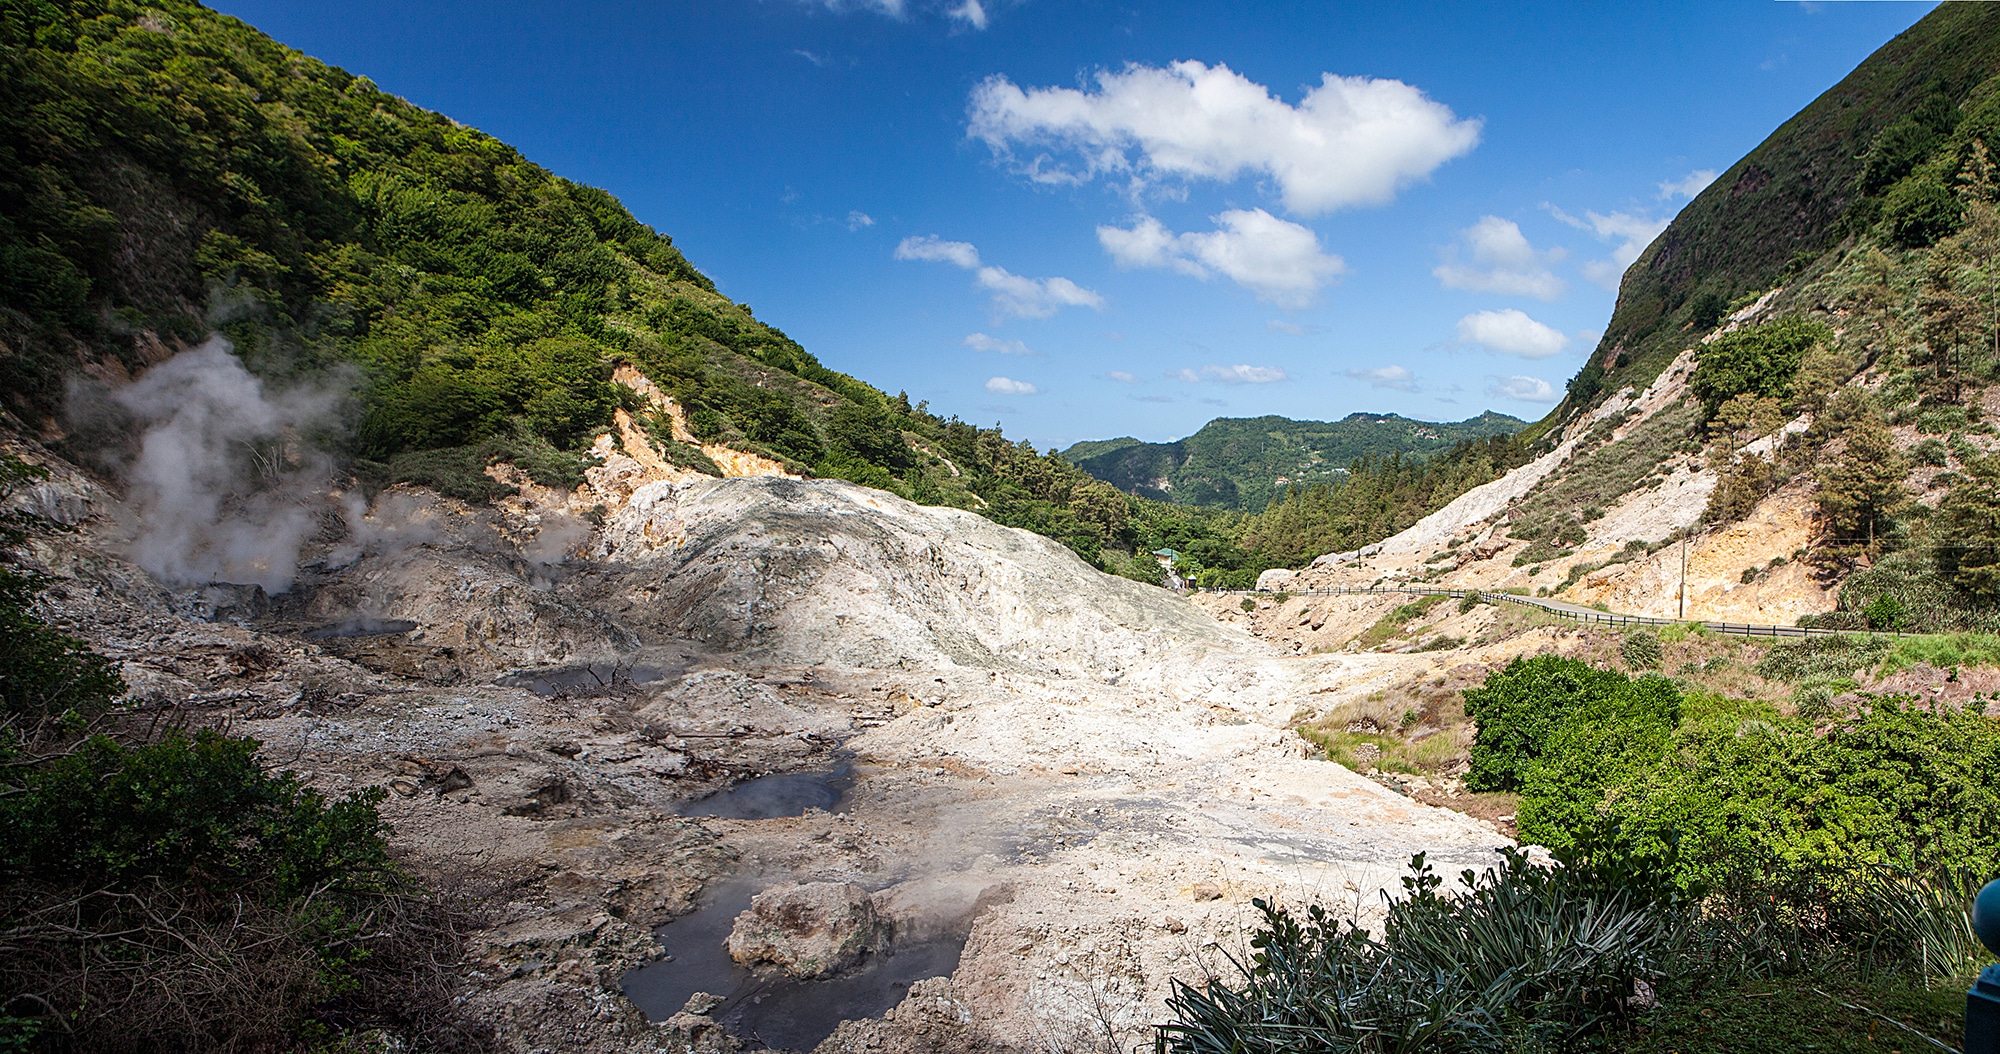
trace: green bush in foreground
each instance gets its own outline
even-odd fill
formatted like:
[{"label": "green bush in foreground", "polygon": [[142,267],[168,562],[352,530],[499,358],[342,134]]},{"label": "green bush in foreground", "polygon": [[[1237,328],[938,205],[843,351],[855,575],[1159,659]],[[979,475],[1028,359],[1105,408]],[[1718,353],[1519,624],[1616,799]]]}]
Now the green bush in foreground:
[{"label": "green bush in foreground", "polygon": [[1200,989],[1177,981],[1167,1004],[1175,1020],[1161,1028],[1156,1047],[1164,1054],[1275,1054],[1301,1051],[1382,1054],[1423,1051],[1559,1050],[1632,1022],[1637,985],[1661,981],[1697,937],[1692,917],[1683,910],[1591,884],[1580,873],[1535,866],[1522,853],[1507,851],[1504,863],[1479,875],[1465,871],[1463,893],[1448,894],[1420,853],[1403,883],[1407,896],[1390,904],[1380,938],[1314,904],[1299,913],[1258,900],[1264,919],[1238,986],[1214,979]]},{"label": "green bush in foreground", "polygon": [[34,616],[35,582],[0,571],[0,1050],[95,1051],[204,1050],[274,1051],[339,1045],[345,1036],[386,1029],[405,1050],[482,1049],[481,1033],[464,1027],[451,1003],[463,919],[392,863],[378,809],[380,789],[330,801],[289,773],[271,772],[257,759],[258,742],[205,730],[156,738],[118,734],[120,681],[111,663]]}]

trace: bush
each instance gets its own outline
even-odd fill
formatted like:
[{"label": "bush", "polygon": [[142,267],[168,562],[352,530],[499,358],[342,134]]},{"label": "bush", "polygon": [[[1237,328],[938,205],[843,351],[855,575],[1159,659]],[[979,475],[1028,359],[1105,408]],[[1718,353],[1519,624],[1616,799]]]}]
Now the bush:
[{"label": "bush", "polygon": [[1702,404],[1702,424],[1714,419],[1723,403],[1740,395],[1786,399],[1791,395],[1791,383],[1809,348],[1832,340],[1832,333],[1824,324],[1790,316],[1754,326],[1747,326],[1724,335],[1701,348],[1689,388]]},{"label": "bush", "polygon": [[1878,596],[1863,609],[1863,614],[1872,630],[1896,630],[1901,628],[1904,622],[1905,610],[1900,600],[1892,594],[1885,593]]},{"label": "bush", "polygon": [[1534,866],[1519,852],[1504,849],[1505,861],[1481,875],[1463,873],[1467,891],[1450,895],[1419,853],[1403,881],[1406,898],[1389,903],[1380,939],[1313,904],[1298,913],[1258,899],[1263,924],[1252,938],[1253,955],[1234,984],[1215,979],[1199,989],[1176,980],[1167,1004],[1173,1020],[1159,1029],[1159,1050],[1176,1054],[1272,1054],[1296,1052],[1389,1052],[1563,1049],[1631,1022],[1636,985],[1666,977],[1692,941],[1690,917],[1676,908],[1596,886],[1579,872]]},{"label": "bush", "polygon": [[122,685],[109,662],[32,616],[32,582],[8,575],[0,594],[0,696],[6,706],[0,796],[0,987],[0,1049],[101,1050],[284,1050],[340,1044],[343,1036],[383,1028],[424,1047],[481,1048],[450,1002],[465,919],[390,863],[377,788],[330,801],[291,774],[269,772],[257,759],[258,743],[208,730],[149,741],[106,734]]},{"label": "bush", "polygon": [[1856,897],[1869,868],[1886,867],[1906,874],[1931,875],[1961,867],[1987,875],[2000,868],[2000,724],[1967,709],[1925,710],[1895,699],[1879,699],[1826,727],[1779,715],[1766,705],[1690,696],[1681,722],[1663,737],[1655,724],[1630,720],[1608,751],[1601,732],[1551,746],[1556,757],[1528,779],[1520,810],[1523,837],[1555,848],[1581,867],[1634,876],[1692,895],[1720,893],[1811,911]]},{"label": "bush", "polygon": [[1628,632],[1621,645],[1621,657],[1628,668],[1635,671],[1657,669],[1663,659],[1663,649],[1658,635],[1649,630],[1640,629]]},{"label": "bush", "polygon": [[1464,691],[1465,713],[1476,721],[1479,732],[1471,753],[1466,786],[1475,791],[1518,790],[1528,769],[1541,757],[1549,738],[1570,710],[1618,693],[1630,682],[1619,673],[1596,670],[1581,661],[1543,654],[1532,658],[1515,658],[1505,669],[1491,673],[1481,687]]}]

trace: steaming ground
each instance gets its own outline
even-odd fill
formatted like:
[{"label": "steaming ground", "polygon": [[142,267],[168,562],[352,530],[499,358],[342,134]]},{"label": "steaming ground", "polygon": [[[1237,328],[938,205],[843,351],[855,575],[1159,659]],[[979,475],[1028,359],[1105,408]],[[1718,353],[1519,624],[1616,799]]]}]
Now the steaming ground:
[{"label": "steaming ground", "polygon": [[[524,497],[477,509],[421,491],[391,490],[300,539],[291,592],[275,598],[202,580],[286,584],[244,573],[228,526],[241,494],[175,523],[191,537],[189,562],[142,570],[148,558],[106,491],[40,449],[22,450],[58,473],[32,500],[64,510],[85,529],[35,540],[24,560],[55,579],[52,615],[117,659],[140,697],[182,705],[263,740],[265,757],[335,791],[382,785],[398,843],[423,870],[482,898],[493,914],[471,951],[467,996],[516,1050],[641,1051],[727,1047],[710,1019],[689,1013],[650,1024],[620,992],[627,971],[660,953],[652,929],[694,909],[708,890],[824,880],[868,888],[897,934],[970,928],[950,979],[919,983],[887,1017],[842,1024],[821,1050],[1079,1050],[1162,1018],[1171,979],[1197,980],[1242,947],[1251,896],[1334,898],[1366,909],[1419,850],[1449,873],[1490,863],[1501,837],[1473,819],[1420,805],[1308,753],[1287,720],[1428,669],[1421,655],[1286,656],[1162,591],[1098,574],[1048,539],[844,483],[775,478],[686,481],[660,478],[612,449],[576,495],[525,487]],[[854,782],[843,809],[761,820],[680,815],[689,802],[749,777],[847,767]],[[138,536],[164,519],[132,476]],[[601,529],[577,514],[603,506]]]}]

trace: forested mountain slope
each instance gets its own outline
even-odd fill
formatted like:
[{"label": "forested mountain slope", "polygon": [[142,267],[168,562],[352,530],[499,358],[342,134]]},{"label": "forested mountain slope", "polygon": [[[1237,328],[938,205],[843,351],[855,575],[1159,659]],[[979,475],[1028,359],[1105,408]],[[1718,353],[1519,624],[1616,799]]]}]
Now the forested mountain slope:
[{"label": "forested mountain slope", "polygon": [[[826,368],[795,342],[719,292],[664,236],[636,221],[612,195],[556,177],[497,140],[378,90],[371,82],[280,45],[243,23],[184,0],[83,2],[0,4],[0,386],[8,418],[48,440],[62,435],[65,379],[82,373],[115,383],[220,329],[254,372],[272,384],[343,384],[353,390],[347,430],[331,439],[357,474],[381,482],[409,479],[473,498],[492,492],[485,465],[508,458],[548,482],[573,482],[583,450],[621,406],[645,418],[649,406],[610,378],[619,362],[636,366],[677,402],[695,439],[770,458],[795,473],[847,478],[928,503],[957,505],[1062,539],[1090,559],[1126,539],[1127,499],[1066,463]],[[648,422],[664,457],[711,473],[716,467],[656,413]]]},{"label": "forested mountain slope", "polygon": [[1462,441],[1512,434],[1527,422],[1491,411],[1459,423],[1418,422],[1395,414],[1355,413],[1335,422],[1299,421],[1273,415],[1251,418],[1217,418],[1186,438],[1171,443],[1146,443],[1130,438],[1077,443],[1062,454],[1095,477],[1134,495],[1183,504],[1261,511],[1290,484],[1307,485],[1340,482],[1357,459],[1402,455],[1416,459],[1450,449]]},{"label": "forested mountain slope", "polygon": [[2000,625],[2000,265],[2000,16],[1989,5],[1943,4],[1775,132],[1686,208],[1627,272],[1610,328],[1592,361],[1570,382],[1567,401],[1515,444],[1534,459],[1493,482],[1482,482],[1370,555],[1348,560],[1349,570],[1534,592],[1634,613],[1857,628],[1990,629]]}]

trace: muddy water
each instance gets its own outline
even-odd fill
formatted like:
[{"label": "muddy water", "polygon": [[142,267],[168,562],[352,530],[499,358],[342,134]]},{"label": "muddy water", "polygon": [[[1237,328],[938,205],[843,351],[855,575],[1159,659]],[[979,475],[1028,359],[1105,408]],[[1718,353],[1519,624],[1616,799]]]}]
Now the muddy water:
[{"label": "muddy water", "polygon": [[386,620],[367,617],[359,617],[306,630],[301,634],[304,638],[312,640],[329,640],[405,634],[417,628],[417,622],[404,620]]},{"label": "muddy water", "polygon": [[954,973],[969,929],[970,919],[937,935],[897,941],[842,975],[820,980],[796,980],[774,972],[752,971],[733,962],[726,951],[726,941],[737,915],[747,908],[758,887],[738,883],[719,889],[695,911],[655,931],[666,950],[665,958],[628,973],[622,981],[625,994],[652,1020],[664,1020],[682,1009],[695,993],[706,992],[724,999],[708,1015],[744,1040],[783,1050],[811,1050],[845,1020],[877,1017],[900,1002],[913,982]]},{"label": "muddy water", "polygon": [[520,671],[499,678],[498,683],[508,687],[520,687],[545,697],[561,694],[590,694],[626,685],[644,685],[662,681],[679,674],[682,670],[651,666],[630,666],[608,663]]},{"label": "muddy water", "polygon": [[707,797],[686,804],[680,810],[681,815],[688,816],[754,820],[799,816],[810,808],[835,812],[854,786],[855,776],[850,766],[843,765],[827,772],[774,774],[743,781]]}]

